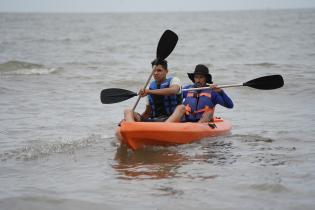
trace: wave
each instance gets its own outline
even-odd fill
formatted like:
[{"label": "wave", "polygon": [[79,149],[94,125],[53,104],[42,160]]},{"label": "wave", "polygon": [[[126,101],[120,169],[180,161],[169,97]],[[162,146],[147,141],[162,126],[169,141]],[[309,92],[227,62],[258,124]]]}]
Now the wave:
[{"label": "wave", "polygon": [[50,38],[52,39],[46,38],[41,38],[32,40],[32,42],[45,43],[50,43],[54,44],[59,43],[63,43],[65,44],[73,42],[82,43],[86,43],[91,41],[92,39],[88,37],[80,37],[76,38],[70,37],[62,37],[58,38]]},{"label": "wave", "polygon": [[23,148],[6,151],[2,153],[0,153],[0,159],[1,161],[5,161],[13,159],[17,160],[21,160],[25,161],[34,160],[48,156],[58,153],[72,153],[78,150],[89,147],[100,142],[105,138],[111,138],[109,137],[98,135],[91,135],[91,136],[78,140],[67,140],[64,142],[54,142],[47,144],[38,144],[27,146]]},{"label": "wave", "polygon": [[261,62],[263,63],[257,63],[245,64],[243,65],[250,66],[255,66],[264,67],[268,67],[277,66],[278,64],[266,62]]},{"label": "wave", "polygon": [[233,134],[235,135],[231,135],[231,137],[235,137],[234,138],[242,140],[244,142],[260,142],[271,143],[275,141],[275,140],[271,138],[265,137],[255,134]]},{"label": "wave", "polygon": [[44,194],[46,195],[33,196],[33,195],[29,196],[27,195],[15,196],[9,197],[11,196],[2,196],[5,198],[1,198],[0,201],[2,209],[58,209],[56,208],[72,210],[83,209],[118,209],[117,206],[113,204],[97,203],[80,199],[71,199],[53,196],[51,196]]},{"label": "wave", "polygon": [[286,192],[290,190],[284,185],[279,183],[263,183],[261,184],[256,184],[250,185],[250,187],[256,190],[260,191],[264,191],[268,192],[277,193]]},{"label": "wave", "polygon": [[22,61],[13,60],[11,61],[10,61],[3,63],[0,64],[0,74],[9,75],[44,75],[49,74],[56,73],[62,69],[60,68],[50,68],[45,66],[45,65],[33,63],[26,62]]}]

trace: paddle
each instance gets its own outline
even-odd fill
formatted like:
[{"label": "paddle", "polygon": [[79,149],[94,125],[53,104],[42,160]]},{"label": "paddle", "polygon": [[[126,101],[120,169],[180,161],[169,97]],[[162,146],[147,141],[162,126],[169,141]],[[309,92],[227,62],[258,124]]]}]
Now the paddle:
[{"label": "paddle", "polygon": [[[220,88],[224,88],[233,87],[246,86],[257,89],[266,90],[268,90],[280,88],[285,84],[281,75],[268,75],[270,76],[265,76],[261,77],[248,81],[244,83],[228,85],[222,85],[217,87]],[[201,90],[205,89],[209,89],[212,87],[203,87],[199,88],[196,88],[182,89],[182,91]]]},{"label": "paddle", "polygon": [[110,89],[105,89],[101,91],[101,96],[100,94],[101,102],[104,104],[110,104],[120,102],[128,99],[138,95],[137,93],[128,90],[117,88],[108,88]]},{"label": "paddle", "polygon": [[[178,38],[177,34],[170,30],[166,30],[162,35],[158,43],[156,53],[156,60],[163,60],[167,58],[171,53],[177,44]],[[102,103],[104,104],[108,104],[120,102],[126,100],[135,96],[139,94],[132,92],[131,91],[118,88],[108,88],[110,89],[105,89],[101,91],[100,98]],[[151,79],[154,72],[154,67],[153,65],[152,71],[143,88],[144,89],[146,88]],[[142,96],[139,96],[133,108],[134,111],[136,107],[141,97]]]},{"label": "paddle", "polygon": [[[285,84],[281,75],[271,75],[269,76],[265,76],[254,79],[241,84],[227,85],[218,86],[218,88],[236,87],[241,86],[246,86],[257,89],[267,90],[276,89],[281,87]],[[101,99],[102,103],[107,104],[115,103],[123,101],[133,97],[137,95],[137,93],[128,90],[116,88],[110,88],[108,89],[104,89],[101,93]],[[200,90],[204,89],[208,89],[211,87],[202,87],[200,88],[181,89],[183,90],[181,91]]]},{"label": "paddle", "polygon": [[[157,47],[156,56],[156,60],[163,60],[168,57],[175,47],[177,43],[178,39],[178,37],[174,32],[170,30],[166,30],[162,35],[158,43]],[[152,71],[143,88],[145,90],[152,77],[154,72],[155,65],[153,65]],[[139,102],[141,98],[141,96],[139,96],[132,110],[136,110],[135,109]]]}]

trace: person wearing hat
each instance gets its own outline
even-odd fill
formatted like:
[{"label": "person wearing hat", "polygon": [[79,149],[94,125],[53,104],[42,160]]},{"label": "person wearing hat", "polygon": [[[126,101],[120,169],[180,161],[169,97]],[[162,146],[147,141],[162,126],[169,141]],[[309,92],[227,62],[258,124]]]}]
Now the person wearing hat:
[{"label": "person wearing hat", "polygon": [[134,121],[142,121],[159,122],[163,121],[168,122],[175,122],[180,121],[184,108],[177,105],[183,104],[182,103],[181,83],[178,77],[167,77],[168,72],[167,61],[165,60],[159,60],[155,59],[155,60],[151,62],[154,71],[153,75],[154,79],[150,84],[148,89],[141,89],[138,94],[142,97],[147,96],[147,102],[145,111],[141,114],[137,113],[130,109],[126,109],[124,112],[124,120],[131,122]]},{"label": "person wearing hat", "polygon": [[232,101],[221,88],[218,88],[217,85],[213,84],[212,77],[208,69],[205,65],[199,64],[196,65],[194,73],[187,73],[189,78],[194,84],[190,85],[184,87],[184,89],[195,88],[210,86],[212,89],[195,90],[184,92],[183,96],[184,100],[183,104],[185,107],[185,120],[189,122],[207,122],[212,121],[214,112],[215,104],[219,104],[227,108],[233,108],[233,103]]}]

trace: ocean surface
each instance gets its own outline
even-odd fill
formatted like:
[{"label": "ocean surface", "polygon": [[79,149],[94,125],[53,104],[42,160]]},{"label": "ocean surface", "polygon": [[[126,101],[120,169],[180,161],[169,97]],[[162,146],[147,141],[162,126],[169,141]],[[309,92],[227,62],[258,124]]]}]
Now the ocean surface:
[{"label": "ocean surface", "polygon": [[[0,210],[27,209],[37,210],[48,209],[138,209],[206,209],[314,209],[315,203],[315,89],[315,9],[293,10],[232,11],[228,12],[142,13],[74,14],[22,14],[0,13]],[[151,71],[150,63],[155,57],[157,44],[162,34],[168,28],[178,34],[179,40],[175,49],[167,59],[169,63],[169,74],[180,78],[183,84],[190,83],[186,72],[193,72],[195,65],[201,63],[208,66],[216,84],[228,84],[241,83],[264,75],[281,74],[286,82],[283,88],[267,91],[244,87],[226,88],[226,93],[233,99],[235,106],[232,110],[217,106],[216,113],[233,123],[231,135],[206,139],[192,144],[170,147],[153,147],[134,152],[120,146],[114,135],[117,124],[123,117],[123,109],[133,107],[136,97],[120,103],[105,105],[100,102],[100,93],[102,89],[114,87],[137,91],[143,86]],[[146,103],[142,99],[136,110],[142,112]]]}]

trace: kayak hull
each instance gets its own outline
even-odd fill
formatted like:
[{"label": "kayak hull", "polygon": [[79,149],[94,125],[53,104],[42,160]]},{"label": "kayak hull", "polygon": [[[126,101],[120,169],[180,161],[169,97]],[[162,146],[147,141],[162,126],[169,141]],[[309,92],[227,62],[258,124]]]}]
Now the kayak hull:
[{"label": "kayak hull", "polygon": [[177,123],[155,122],[122,122],[120,127],[117,129],[117,133],[120,133],[121,139],[121,143],[128,145],[131,149],[136,150],[142,148],[146,146],[168,146],[182,144],[187,144],[201,139],[207,137],[212,137],[224,135],[228,134],[230,131],[232,126],[228,121],[220,118],[216,118],[213,123],[194,123],[190,122],[184,123]]}]

